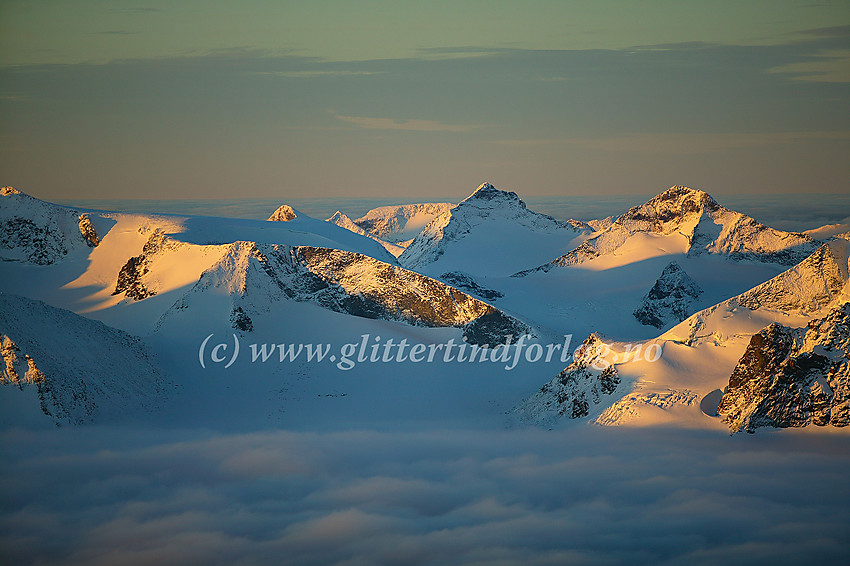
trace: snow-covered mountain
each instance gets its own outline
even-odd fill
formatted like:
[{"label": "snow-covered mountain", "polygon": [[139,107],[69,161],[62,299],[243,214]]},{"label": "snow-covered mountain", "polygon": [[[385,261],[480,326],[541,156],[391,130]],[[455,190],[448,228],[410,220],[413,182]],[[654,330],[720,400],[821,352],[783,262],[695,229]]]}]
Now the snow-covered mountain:
[{"label": "snow-covered mountain", "polygon": [[299,213],[289,205],[284,204],[279,207],[272,213],[268,219],[268,221],[278,221],[287,222],[293,220],[298,217],[300,213]]},{"label": "snow-covered mountain", "polygon": [[[313,218],[295,209],[289,205],[284,204],[274,211],[267,220],[273,222],[284,222],[291,223],[292,228],[328,236],[335,240],[349,238],[340,229],[356,234],[363,248],[369,250],[367,253],[383,261],[395,262],[395,257],[400,254],[403,250],[361,229],[346,216],[339,211],[325,222]],[[378,244],[385,252],[379,251],[376,245],[362,243],[362,238],[366,238]]]},{"label": "snow-covered mountain", "polygon": [[337,211],[326,221],[358,234],[374,239],[378,242],[395,257],[399,257],[406,247],[400,245],[394,244],[383,240],[374,234],[363,229],[353,221],[346,215],[340,211]]},{"label": "snow-covered mountain", "polygon": [[[198,304],[204,304],[204,309],[227,308],[233,328],[245,331],[253,330],[252,316],[269,311],[273,304],[282,300],[309,302],[334,311],[372,319],[392,320],[419,326],[444,327],[453,326],[464,327],[468,341],[493,344],[502,342],[506,334],[517,335],[530,332],[528,327],[491,306],[441,282],[360,254],[340,250],[303,246],[296,247],[248,242],[238,242],[229,245],[218,261],[201,275],[197,283],[163,315],[158,326],[166,325],[172,317],[184,315],[191,317]],[[218,306],[212,305],[207,297],[212,293],[225,299]]]},{"label": "snow-covered mountain", "polygon": [[[721,206],[703,192],[676,187],[618,218],[592,223],[564,222],[528,210],[518,196],[485,183],[456,207],[408,205],[367,214],[373,230],[400,238],[431,213],[431,220],[397,260],[387,250],[391,245],[340,212],[324,222],[283,205],[266,221],[209,217],[81,211],[49,204],[5,188],[0,201],[3,222],[0,291],[26,296],[143,337],[168,364],[186,376],[184,403],[251,372],[247,361],[212,382],[196,368],[198,342],[211,333],[264,343],[336,340],[348,344],[367,334],[436,345],[450,338],[476,344],[502,344],[506,335],[533,334],[538,346],[560,340],[567,334],[589,336],[584,351],[604,343],[603,365],[598,369],[582,351],[571,363],[530,363],[507,379],[493,380],[493,366],[483,363],[430,366],[396,365],[355,368],[361,396],[393,390],[382,411],[403,412],[425,394],[441,400],[448,386],[459,397],[446,400],[446,415],[475,402],[497,416],[512,408],[513,420],[547,426],[575,420],[617,425],[660,423],[726,429],[715,413],[720,395],[753,336],[773,322],[796,329],[849,300],[847,240],[833,239],[822,245],[807,235],[773,230]],[[6,331],[5,354],[18,383],[33,381],[32,392],[52,373],[50,356]],[[249,393],[258,403],[268,403],[268,388],[291,388],[295,379],[315,379],[311,390],[318,395],[341,390],[334,373],[303,365],[281,365],[263,379],[265,389]],[[557,256],[585,259],[543,269],[527,270]],[[416,394],[393,381],[400,374],[416,376]],[[303,418],[315,407],[304,405],[291,411]],[[88,418],[83,407],[64,421]],[[801,262],[789,268],[787,262],[806,253]],[[520,358],[518,345],[504,349]],[[441,384],[431,392],[429,379]],[[527,277],[510,277],[523,269]]]},{"label": "snow-covered mountain", "polygon": [[845,303],[828,313],[826,317],[813,320],[804,328],[794,329],[774,323],[753,336],[744,354],[730,376],[728,386],[720,401],[717,411],[733,432],[742,431],[752,432],[759,427],[799,427],[809,425],[845,427],[850,423],[850,303]]},{"label": "snow-covered mountain", "polygon": [[615,366],[605,361],[603,355],[606,345],[597,335],[591,334],[574,353],[573,362],[532,396],[511,411],[511,418],[519,422],[550,428],[563,419],[576,419],[587,417],[594,408],[600,405],[608,405],[616,399],[614,395],[620,387],[621,381]]},{"label": "snow-covered mountain", "polygon": [[[762,320],[762,316],[803,319],[817,316],[832,307],[850,299],[850,288],[848,284],[848,257],[850,241],[842,239],[836,239],[822,245],[804,261],[769,280],[743,293],[695,314],[663,335],[664,338],[680,340],[690,345],[702,340],[722,341],[732,334],[744,332],[755,333],[767,323],[754,328]],[[743,327],[734,327],[729,323],[733,320],[747,322]]]},{"label": "snow-covered mountain", "polygon": [[663,271],[661,275],[633,313],[636,319],[645,325],[650,325],[660,329],[667,325],[671,321],[680,322],[693,313],[692,306],[693,301],[703,292],[697,283],[675,262],[671,262]]},{"label": "snow-covered mountain", "polygon": [[[612,397],[607,408],[602,404],[595,415],[590,403],[590,419],[602,425],[643,425],[674,422],[680,425],[718,428],[723,425],[716,416],[722,390],[728,386],[736,364],[754,365],[746,360],[759,357],[753,351],[762,346],[776,349],[778,345],[751,338],[767,326],[774,337],[777,328],[804,326],[815,317],[824,316],[834,323],[835,316],[827,314],[850,300],[848,281],[848,240],[838,239],[824,244],[798,265],[753,288],[694,314],[653,340],[637,343],[608,340],[599,367],[608,365],[615,368],[626,394]],[[581,395],[587,387],[599,387],[599,377],[568,366],[560,378],[552,381],[521,410],[544,416],[525,420],[548,426],[572,413],[565,406],[574,398],[582,399]],[[552,395],[560,395],[561,403],[554,402]],[[744,355],[749,345],[752,353]],[[790,405],[783,410],[795,411]],[[835,403],[843,402],[840,395]]]},{"label": "snow-covered mountain", "polygon": [[517,273],[520,277],[538,271],[548,271],[554,268],[581,264],[602,256],[626,254],[638,243],[642,248],[653,244],[653,240],[672,237],[680,241],[681,251],[689,256],[705,254],[718,254],[734,260],[746,260],[790,266],[800,262],[813,252],[821,243],[806,234],[786,232],[767,227],[747,216],[721,206],[709,195],[703,191],[680,186],[674,186],[644,204],[631,209],[598,234],[588,239],[576,248],[538,267]]},{"label": "snow-covered mountain", "polygon": [[[657,407],[660,399],[665,398],[669,417],[671,406],[675,411],[691,407],[693,411],[684,411],[680,418],[694,419],[699,400],[728,386],[730,376],[751,343],[750,338],[775,322],[793,328],[805,325],[814,318],[826,315],[833,309],[850,301],[850,287],[848,283],[848,240],[838,239],[824,244],[802,262],[771,279],[739,295],[696,313],[655,340],[663,347],[663,358],[654,364],[629,362],[617,366],[621,374],[632,381],[636,394],[628,395],[609,408],[598,420],[604,424],[621,424],[661,417],[648,409]],[[620,351],[620,360],[625,355]]]},{"label": "snow-covered mountain", "polygon": [[0,255],[0,259],[26,261],[39,265],[48,265],[61,260],[70,252],[78,249],[97,246],[99,242],[99,235],[92,221],[92,214],[82,214],[78,211],[39,200],[8,186],[0,189]]},{"label": "snow-covered mountain", "polygon": [[451,271],[462,271],[475,275],[509,275],[524,267],[535,264],[543,259],[573,248],[591,231],[583,223],[559,221],[550,216],[530,211],[516,193],[497,189],[488,183],[483,183],[454,209],[444,212],[432,220],[399,257],[400,264],[407,268],[435,275]]},{"label": "snow-covered mountain", "polygon": [[454,208],[456,204],[448,203],[418,203],[414,204],[396,205],[379,207],[371,210],[353,222],[363,230],[387,242],[399,244],[413,239],[436,217]]},{"label": "snow-covered mountain", "polygon": [[51,307],[41,302],[0,292],[0,354],[3,364],[0,368],[0,401],[4,423],[29,422],[41,412],[57,425],[90,423],[95,421],[124,418],[142,412],[155,410],[163,401],[169,386],[148,348],[137,339],[121,331],[62,309]]}]

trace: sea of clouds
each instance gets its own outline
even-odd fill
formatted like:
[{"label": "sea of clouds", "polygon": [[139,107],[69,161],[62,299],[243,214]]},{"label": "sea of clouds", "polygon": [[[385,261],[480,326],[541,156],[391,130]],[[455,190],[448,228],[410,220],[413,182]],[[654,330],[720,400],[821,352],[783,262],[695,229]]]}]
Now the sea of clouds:
[{"label": "sea of clouds", "polygon": [[12,564],[463,564],[840,564],[850,553],[850,437],[842,434],[760,430],[756,435],[729,435],[716,431],[605,428],[582,425],[551,431],[534,429],[298,432],[275,430],[226,434],[205,431],[95,426],[42,431],[8,430],[1,434],[0,562]]}]

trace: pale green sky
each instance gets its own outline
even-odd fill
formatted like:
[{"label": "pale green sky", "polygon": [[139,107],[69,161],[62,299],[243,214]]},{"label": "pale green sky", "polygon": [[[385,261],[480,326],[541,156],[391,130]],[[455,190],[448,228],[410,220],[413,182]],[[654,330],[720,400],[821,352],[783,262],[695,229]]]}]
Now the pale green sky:
[{"label": "pale green sky", "polygon": [[471,46],[528,49],[617,49],[639,45],[702,41],[731,45],[769,45],[789,42],[798,31],[827,27],[848,21],[847,0],[816,2],[781,0],[648,1],[644,0],[578,1],[433,0],[428,2],[319,0],[296,2],[265,1],[241,2],[212,0],[131,2],[111,0],[39,1],[3,1],[2,6],[2,64],[106,62],[117,59],[166,57],[208,53],[220,49],[244,48],[319,57],[331,61],[400,58],[418,55],[420,50]]},{"label": "pale green sky", "polygon": [[0,1],[0,181],[46,197],[165,197],[230,196],[235,183],[246,196],[463,194],[484,180],[528,194],[656,193],[674,183],[699,185],[711,192],[847,191],[850,132],[850,1],[694,1],[240,2]]}]

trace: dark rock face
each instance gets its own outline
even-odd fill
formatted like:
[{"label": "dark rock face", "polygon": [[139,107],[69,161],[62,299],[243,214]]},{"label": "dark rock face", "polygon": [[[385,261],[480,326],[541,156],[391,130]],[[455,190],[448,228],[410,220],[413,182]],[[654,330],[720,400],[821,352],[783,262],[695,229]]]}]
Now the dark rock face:
[{"label": "dark rock face", "polygon": [[743,431],[753,432],[756,428],[766,426],[781,428],[806,426],[810,424],[842,427],[850,424],[850,302],[831,311],[825,318],[815,320],[803,329],[791,329],[775,323],[753,336],[747,349],[730,377],[728,389],[721,400],[718,411],[733,432]]},{"label": "dark rock face", "polygon": [[663,271],[661,275],[633,313],[636,319],[644,325],[650,325],[660,329],[670,323],[677,323],[684,320],[693,313],[692,303],[703,291],[695,281],[675,262],[671,262]]},{"label": "dark rock face", "polygon": [[453,286],[486,300],[494,300],[505,296],[501,292],[481,286],[469,275],[460,271],[452,271],[441,274],[440,279]]},{"label": "dark rock face", "polygon": [[116,286],[112,294],[116,295],[123,292],[129,298],[136,300],[142,300],[148,297],[156,294],[156,291],[147,288],[142,281],[142,277],[149,271],[144,254],[129,258],[125,265],[121,269],[118,275]]},{"label": "dark rock face", "polygon": [[598,336],[591,334],[582,344],[576,352],[574,361],[530,398],[513,410],[513,415],[523,422],[543,426],[552,426],[562,418],[575,419],[588,416],[592,407],[598,405],[615,392],[621,381],[615,366],[600,362],[599,356],[604,346]]},{"label": "dark rock face", "polygon": [[97,232],[91,222],[88,214],[82,214],[79,218],[79,224],[80,232],[88,245],[93,248],[98,246],[100,242]]},{"label": "dark rock face", "polygon": [[167,238],[161,230],[156,230],[144,245],[140,255],[129,258],[119,272],[115,289],[111,295],[123,293],[130,299],[141,300],[157,294],[156,289],[147,287],[143,280],[143,276],[149,272],[149,267],[152,257],[164,249],[175,249],[179,244]]},{"label": "dark rock face", "polygon": [[27,250],[27,260],[38,265],[48,265],[65,256],[68,252],[62,232],[49,225],[41,226],[29,219],[15,216],[0,223],[0,247],[7,248],[23,248]]},{"label": "dark rock face", "polygon": [[233,328],[247,332],[252,332],[254,328],[252,319],[248,315],[241,307],[237,306],[231,312],[230,320]]},{"label": "dark rock face", "polygon": [[704,211],[715,212],[721,209],[720,205],[709,195],[702,191],[681,186],[674,186],[650,200],[645,205],[633,207],[616,222],[623,223],[634,222],[644,224],[643,231],[658,232],[664,232],[667,224],[680,222],[687,215]]},{"label": "dark rock face", "polygon": [[[438,326],[463,326],[468,342],[479,345],[502,343],[508,334],[515,336],[531,332],[528,327],[491,306],[437,280],[351,252],[302,246],[296,249],[296,253],[311,274],[320,278],[326,286],[322,297],[318,297],[320,303],[334,310],[368,318],[399,320],[415,325]],[[369,284],[355,289],[350,280],[364,269],[368,271]],[[339,290],[346,294],[339,299]]]},{"label": "dark rock face", "polygon": [[531,332],[527,326],[506,315],[501,311],[492,307],[489,311],[464,326],[464,336],[469,344],[486,345],[494,346],[504,342],[509,335],[515,339],[519,336]]},{"label": "dark rock face", "polygon": [[72,209],[45,202],[25,194],[11,187],[1,187],[0,192],[0,253],[4,258],[28,262],[38,265],[49,265],[60,261],[73,251],[85,247],[93,247],[99,243],[98,236],[87,214],[82,214]]},{"label": "dark rock face", "polygon": [[522,208],[526,208],[525,204],[514,191],[504,191],[496,188],[489,183],[484,183],[464,201],[466,202],[485,201],[496,201],[509,202]]},{"label": "dark rock face", "polygon": [[230,320],[234,328],[249,332],[253,329],[252,317],[255,313],[267,311],[271,302],[286,299],[317,304],[329,310],[366,318],[398,321],[418,326],[463,328],[468,343],[483,345],[503,343],[507,335],[517,336],[532,333],[527,325],[506,315],[488,304],[442,282],[355,252],[308,246],[291,247],[282,245],[239,242],[231,245],[229,250],[218,263],[203,273],[193,289],[172,307],[171,313],[187,309],[194,293],[201,292],[211,287],[225,287],[234,300]]}]

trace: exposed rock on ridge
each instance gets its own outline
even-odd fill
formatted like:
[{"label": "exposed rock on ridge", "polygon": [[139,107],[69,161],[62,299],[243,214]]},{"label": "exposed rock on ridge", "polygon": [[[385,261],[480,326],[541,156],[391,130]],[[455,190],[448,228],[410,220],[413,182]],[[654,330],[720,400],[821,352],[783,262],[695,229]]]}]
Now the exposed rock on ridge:
[{"label": "exposed rock on ridge", "polygon": [[521,422],[547,427],[551,427],[563,418],[574,419],[588,416],[593,407],[605,402],[617,389],[620,384],[620,378],[615,366],[607,364],[600,359],[604,346],[600,338],[595,334],[591,334],[576,351],[573,362],[531,397],[512,411],[512,416]]},{"label": "exposed rock on ridge", "polygon": [[636,319],[643,324],[654,326],[660,329],[672,322],[679,323],[692,314],[691,304],[703,291],[698,285],[676,262],[672,262],[666,266],[661,275],[633,313]]},{"label": "exposed rock on ridge", "polygon": [[811,321],[806,328],[793,329],[774,323],[752,337],[746,350],[729,379],[729,386],[718,407],[718,413],[729,426],[732,432],[744,431],[751,432],[760,427],[802,427],[810,424],[843,427],[850,424],[850,302],[831,311],[826,317]]}]

